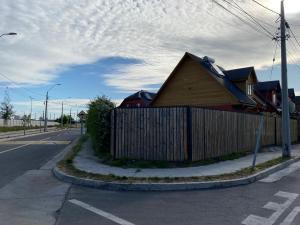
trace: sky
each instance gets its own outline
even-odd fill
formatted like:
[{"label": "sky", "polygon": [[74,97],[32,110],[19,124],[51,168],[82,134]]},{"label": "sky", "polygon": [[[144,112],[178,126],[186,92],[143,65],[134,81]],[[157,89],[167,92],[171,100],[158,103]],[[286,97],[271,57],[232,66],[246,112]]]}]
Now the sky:
[{"label": "sky", "polygon": [[[233,0],[213,0],[46,0],[0,0],[0,33],[17,32],[17,36],[1,36],[0,44],[0,102],[6,89],[9,93],[16,115],[30,114],[32,98],[32,118],[38,118],[43,114],[46,91],[49,90],[49,118],[59,117],[64,102],[64,112],[74,115],[81,110],[85,110],[88,103],[96,97],[104,95],[118,104],[127,96],[141,89],[156,92],[177,64],[186,51],[201,57],[208,55],[215,59],[217,64],[227,69],[255,66],[259,81],[280,80],[280,47],[276,45],[274,40],[257,31],[258,25],[253,28],[229,13],[213,1],[217,1],[231,11],[244,18],[246,18],[233,7]],[[278,15],[269,11],[250,0],[235,0],[234,2],[256,18],[258,22],[274,35],[279,29]],[[300,46],[292,36],[288,41],[288,77],[289,87],[294,89],[300,96]],[[296,38],[300,41],[300,0],[285,0],[286,18]],[[280,0],[256,0],[278,13],[280,9]],[[275,59],[273,66],[273,55]]]}]

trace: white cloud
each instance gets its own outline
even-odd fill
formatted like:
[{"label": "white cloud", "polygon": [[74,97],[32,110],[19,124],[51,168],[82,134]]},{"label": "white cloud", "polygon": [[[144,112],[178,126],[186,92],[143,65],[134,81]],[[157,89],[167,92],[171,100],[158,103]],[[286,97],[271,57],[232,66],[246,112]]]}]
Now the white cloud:
[{"label": "white cloud", "polygon": [[[76,99],[68,98],[66,99],[55,99],[49,100],[48,104],[48,108],[49,116],[50,118],[50,112],[53,117],[54,117],[54,113],[56,117],[60,116],[62,112],[62,104],[63,102],[63,106],[64,114],[69,114],[71,109],[71,113],[73,116],[75,115],[82,110],[86,112],[88,108],[88,104],[94,99]],[[11,103],[15,108],[19,108],[17,109],[19,110],[14,113],[18,115],[29,114],[30,114],[31,101],[16,101]],[[33,100],[32,102],[33,112],[33,116],[37,113],[37,117],[41,116],[45,110],[45,106],[44,101],[39,101]],[[111,101],[117,105],[115,106],[119,106],[123,100],[124,99],[112,99]]]},{"label": "white cloud", "polygon": [[[76,115],[78,110],[78,112],[82,110],[87,110],[87,105],[90,101],[90,99],[71,99],[67,98],[69,99],[53,99],[48,101],[48,114],[50,118],[50,112],[54,118],[54,114],[58,117],[61,115],[62,111],[62,102],[63,104],[63,108],[64,114],[69,114],[71,109],[71,115]],[[16,101],[11,103],[13,106],[19,110],[15,112],[15,113],[19,115],[26,114],[30,114],[31,101]],[[43,101],[39,101],[33,100],[32,102],[33,112],[33,116],[36,112],[38,116],[42,115],[43,111],[45,110],[45,106]]]},{"label": "white cloud", "polygon": [[[209,55],[226,68],[254,65],[258,68],[271,64],[274,47],[271,40],[259,34],[220,8],[210,0],[66,0],[49,0],[45,1],[27,0],[2,0],[0,6],[0,23],[1,31],[6,32],[15,31],[20,35],[10,37],[6,36],[1,39],[0,46],[0,72],[21,84],[37,85],[47,83],[54,79],[58,73],[69,65],[91,63],[103,57],[116,56],[135,58],[142,60],[146,63],[124,67],[112,74],[106,74],[104,78],[107,85],[115,87],[123,91],[131,91],[145,88],[149,85],[161,83],[170,73],[185,51],[189,51],[200,56]],[[251,1],[239,0],[239,4],[264,22],[275,24],[276,15],[269,13]],[[280,0],[264,0],[264,4],[278,11]],[[289,5],[286,10],[295,13],[300,11],[294,10],[300,5],[294,1],[294,5]],[[291,14],[289,20],[297,24],[297,14]],[[264,24],[272,32],[276,31],[274,27]],[[295,57],[299,58],[299,54]]]}]

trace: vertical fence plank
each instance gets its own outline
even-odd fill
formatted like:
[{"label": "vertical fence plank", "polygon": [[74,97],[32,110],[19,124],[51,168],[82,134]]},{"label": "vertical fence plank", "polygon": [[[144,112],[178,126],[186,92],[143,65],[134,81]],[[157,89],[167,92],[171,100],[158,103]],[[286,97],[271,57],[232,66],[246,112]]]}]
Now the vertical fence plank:
[{"label": "vertical fence plank", "polygon": [[114,140],[115,136],[114,133],[115,129],[114,120],[115,119],[114,112],[116,111],[112,110],[111,113],[110,117],[111,121],[111,126],[110,133],[111,131],[110,140],[110,153],[113,157],[114,159],[115,155],[115,138]]},{"label": "vertical fence plank", "polygon": [[[110,150],[112,155],[116,158],[126,158],[152,160],[182,161],[188,159],[195,161],[217,157],[230,154],[236,152],[244,152],[253,151],[257,137],[256,134],[259,124],[260,115],[231,112],[192,107],[189,109],[186,107],[164,107],[162,108],[116,108],[111,115],[111,141]],[[264,115],[264,128],[262,134],[262,146],[277,144],[281,144],[281,118],[277,117],[275,118],[270,115]],[[298,121],[291,119],[291,139],[294,143],[298,138]]]}]

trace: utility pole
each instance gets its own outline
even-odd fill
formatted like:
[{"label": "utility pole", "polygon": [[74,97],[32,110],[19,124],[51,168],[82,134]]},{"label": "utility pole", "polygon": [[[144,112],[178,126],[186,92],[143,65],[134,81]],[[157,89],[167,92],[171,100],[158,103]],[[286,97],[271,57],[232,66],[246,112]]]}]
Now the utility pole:
[{"label": "utility pole", "polygon": [[[76,104],[77,109],[76,118],[76,127],[77,129],[77,125],[79,121],[77,120],[79,119],[78,116],[78,108]],[[74,116],[74,118],[75,118],[75,117]]]},{"label": "utility pole", "polygon": [[50,88],[48,89],[46,94],[45,109],[45,115],[44,128],[44,132],[48,131],[47,130],[47,123],[48,117],[47,119],[48,113],[47,115],[48,100],[48,92],[56,86],[62,85],[60,84],[55,84]]},{"label": "utility pole", "polygon": [[62,101],[62,106],[61,119],[61,128],[63,128],[63,103]]},{"label": "utility pole", "polygon": [[31,101],[30,115],[30,128],[32,125],[31,121],[32,119],[32,99],[33,99],[30,95],[29,97]]},{"label": "utility pole", "polygon": [[290,128],[289,106],[288,104],[288,91],[287,72],[287,68],[286,47],[286,24],[284,10],[284,0],[282,0],[281,3],[281,26],[280,24],[281,30],[281,70],[282,92],[282,149],[282,157],[290,157],[291,155],[291,147]]},{"label": "utility pole", "polygon": [[72,118],[71,111],[71,107],[70,109],[70,115],[69,128],[71,128],[71,122]]},{"label": "utility pole", "polygon": [[48,120],[47,115],[48,100],[48,90],[46,94],[45,109],[45,115],[44,119],[45,117],[44,122],[44,132],[48,131],[47,130],[47,118]]}]

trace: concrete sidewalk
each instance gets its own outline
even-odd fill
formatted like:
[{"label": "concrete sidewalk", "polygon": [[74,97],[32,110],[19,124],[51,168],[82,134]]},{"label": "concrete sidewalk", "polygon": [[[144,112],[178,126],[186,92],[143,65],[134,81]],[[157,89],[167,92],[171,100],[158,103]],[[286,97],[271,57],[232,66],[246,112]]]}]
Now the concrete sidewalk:
[{"label": "concrete sidewalk", "polygon": [[[170,177],[168,178],[183,177],[194,177],[207,176],[220,175],[228,173],[232,173],[252,165],[253,155],[249,155],[238,159],[219,162],[213,164],[193,167],[177,168],[149,169],[125,168],[115,167],[107,165],[102,164],[100,160],[93,154],[91,143],[87,141],[80,152],[75,158],[73,162],[75,167],[80,170],[87,172],[96,174],[109,175],[113,175],[121,177],[125,176],[128,177],[151,178],[149,177],[163,178]],[[270,147],[268,148],[264,148],[262,152],[258,154],[257,159],[257,164],[263,163],[270,160],[277,158],[281,156],[281,147]],[[293,156],[300,157],[300,145],[294,145],[293,147],[292,154]]]}]

